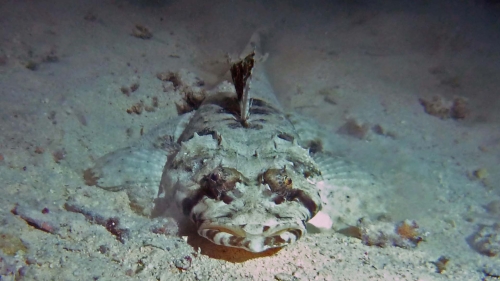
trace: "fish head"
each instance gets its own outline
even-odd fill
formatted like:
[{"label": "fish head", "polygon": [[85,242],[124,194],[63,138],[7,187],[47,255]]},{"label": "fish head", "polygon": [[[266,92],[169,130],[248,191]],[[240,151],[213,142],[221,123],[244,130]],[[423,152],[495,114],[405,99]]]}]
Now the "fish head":
[{"label": "fish head", "polygon": [[224,167],[218,167],[202,177],[199,183],[199,190],[197,195],[183,200],[182,207],[190,216],[191,220],[195,222],[198,228],[198,234],[216,244],[231,247],[239,248],[256,253],[288,245],[296,241],[306,234],[306,222],[314,216],[321,208],[321,202],[319,194],[311,181],[306,176],[291,169],[269,169],[261,173],[253,180],[245,177],[236,169]]}]

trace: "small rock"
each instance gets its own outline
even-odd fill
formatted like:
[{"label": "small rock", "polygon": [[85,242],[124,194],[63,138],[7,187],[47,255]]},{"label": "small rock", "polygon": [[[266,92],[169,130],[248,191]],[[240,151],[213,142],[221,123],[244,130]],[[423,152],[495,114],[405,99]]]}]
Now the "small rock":
[{"label": "small rock", "polygon": [[190,256],[186,256],[183,258],[174,260],[174,265],[179,269],[186,270],[190,268],[191,267],[192,259]]},{"label": "small rock", "polygon": [[500,252],[500,223],[496,223],[490,226],[483,226],[471,237],[470,242],[471,246],[479,253],[490,257],[497,256]]}]

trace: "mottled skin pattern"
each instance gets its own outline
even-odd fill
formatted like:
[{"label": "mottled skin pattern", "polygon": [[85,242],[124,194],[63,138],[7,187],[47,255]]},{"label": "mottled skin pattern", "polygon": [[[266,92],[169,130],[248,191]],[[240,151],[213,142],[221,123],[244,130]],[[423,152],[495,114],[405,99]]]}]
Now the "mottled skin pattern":
[{"label": "mottled skin pattern", "polygon": [[[174,198],[180,208],[198,227],[198,234],[217,244],[244,249],[253,252],[261,252],[271,248],[283,247],[297,240],[306,233],[306,224],[322,207],[319,193],[314,184],[322,175],[307,149],[300,146],[295,128],[285,115],[274,94],[263,68],[262,56],[257,53],[253,69],[237,95],[234,90],[222,91],[220,87],[206,98],[194,114],[185,116],[191,118],[182,126],[184,130],[179,132],[163,124],[153,131],[152,137],[146,137],[137,145],[111,152],[97,160],[94,167],[84,172],[86,183],[112,191],[125,190],[134,208],[146,215],[151,214],[153,202],[170,201]],[[248,108],[245,118],[241,118],[241,108]],[[242,98],[241,92],[243,88],[249,95]],[[255,49],[254,41],[250,41],[250,48]]]},{"label": "mottled skin pattern", "polygon": [[207,99],[195,114],[178,141],[182,148],[174,155],[170,156],[165,166],[161,184],[167,194],[175,191],[175,198],[183,210],[198,226],[198,233],[217,244],[245,249],[252,252],[260,252],[270,248],[280,247],[296,241],[306,232],[305,223],[321,209],[320,195],[312,183],[319,174],[318,168],[306,150],[298,145],[294,128],[281,110],[262,100],[252,100],[247,128],[240,124],[237,112],[230,110],[238,105],[234,93],[220,93]]}]

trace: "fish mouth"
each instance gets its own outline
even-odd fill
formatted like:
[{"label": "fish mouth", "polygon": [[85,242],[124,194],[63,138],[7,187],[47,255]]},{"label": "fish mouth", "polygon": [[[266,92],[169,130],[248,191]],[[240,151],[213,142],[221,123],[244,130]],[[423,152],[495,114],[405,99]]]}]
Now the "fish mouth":
[{"label": "fish mouth", "polygon": [[307,231],[303,228],[294,228],[288,227],[264,233],[256,235],[247,233],[242,229],[238,227],[222,226],[216,226],[213,225],[201,228],[198,230],[198,234],[203,237],[218,245],[244,249],[250,252],[257,253],[265,251],[272,248],[282,247],[293,243],[302,237],[302,236]]}]

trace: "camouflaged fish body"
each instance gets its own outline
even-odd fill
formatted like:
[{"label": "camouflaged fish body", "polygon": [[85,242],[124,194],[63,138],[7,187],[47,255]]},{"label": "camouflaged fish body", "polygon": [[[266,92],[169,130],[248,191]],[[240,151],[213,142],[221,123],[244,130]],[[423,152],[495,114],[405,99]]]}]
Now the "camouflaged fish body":
[{"label": "camouflaged fish body", "polygon": [[[159,194],[166,199],[174,198],[181,209],[197,226],[199,234],[216,244],[244,249],[253,252],[261,252],[271,248],[282,247],[296,241],[306,233],[306,223],[323,207],[319,192],[314,184],[321,176],[320,170],[307,149],[300,146],[295,128],[285,115],[266,77],[259,54],[252,54],[233,66],[232,73],[236,91],[217,91],[206,98],[195,113],[189,116],[182,132],[169,131],[170,139],[162,144],[148,144],[124,149],[110,154],[97,161],[96,166],[87,172],[87,178],[91,178],[95,185],[111,190],[119,190],[126,187],[133,204],[144,205]],[[125,176],[127,168],[133,175]]]},{"label": "camouflaged fish body", "polygon": [[[232,92],[221,92],[207,98],[196,112],[177,141],[181,146],[178,152],[170,157],[164,168],[161,185],[167,194],[174,186],[175,198],[183,210],[198,226],[198,234],[217,244],[245,249],[252,252],[261,252],[270,248],[282,247],[295,241],[306,233],[305,223],[321,209],[320,195],[312,182],[320,173],[314,161],[309,155],[308,151],[297,144],[298,137],[293,126],[285,116],[277,101],[260,65],[257,61],[249,78],[242,86],[243,91],[249,91],[240,96]],[[233,77],[236,85],[238,79],[233,72]],[[243,100],[248,93],[248,103]],[[244,105],[248,106],[246,114]]]}]

